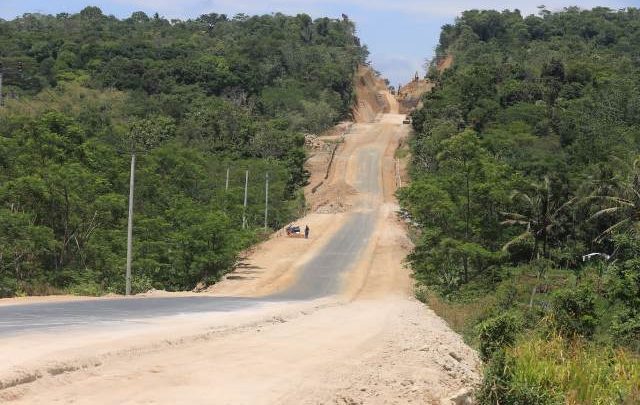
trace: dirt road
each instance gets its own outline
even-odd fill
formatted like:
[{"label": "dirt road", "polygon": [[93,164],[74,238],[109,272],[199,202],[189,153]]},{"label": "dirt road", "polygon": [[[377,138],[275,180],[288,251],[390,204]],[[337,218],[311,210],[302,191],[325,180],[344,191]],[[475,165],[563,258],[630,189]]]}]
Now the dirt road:
[{"label": "dirt road", "polygon": [[208,293],[215,296],[260,297],[260,304],[240,307],[230,312],[192,312],[61,330],[56,329],[0,338],[0,403],[151,404],[358,404],[453,403],[450,399],[478,382],[478,356],[430,310],[411,297],[411,277],[402,262],[411,245],[395,215],[396,162],[393,155],[400,140],[408,134],[399,114],[383,114],[375,122],[356,124],[350,129],[336,155],[329,178],[313,193],[320,203],[298,223],[311,225],[311,239],[291,239],[277,234],[254,250],[242,266]]}]

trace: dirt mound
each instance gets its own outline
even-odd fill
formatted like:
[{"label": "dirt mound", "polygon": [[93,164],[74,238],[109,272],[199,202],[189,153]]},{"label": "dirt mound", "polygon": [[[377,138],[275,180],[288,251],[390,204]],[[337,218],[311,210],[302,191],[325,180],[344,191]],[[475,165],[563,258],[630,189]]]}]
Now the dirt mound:
[{"label": "dirt mound", "polygon": [[345,182],[338,181],[323,188],[321,195],[314,199],[314,203],[312,207],[312,211],[319,213],[330,214],[349,211],[352,205],[348,201],[350,196],[357,194],[357,190]]}]

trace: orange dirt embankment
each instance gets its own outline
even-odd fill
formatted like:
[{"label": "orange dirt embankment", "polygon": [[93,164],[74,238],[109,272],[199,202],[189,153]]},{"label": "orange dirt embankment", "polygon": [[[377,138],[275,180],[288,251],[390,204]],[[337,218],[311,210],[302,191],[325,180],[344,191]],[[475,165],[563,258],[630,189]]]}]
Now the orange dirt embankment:
[{"label": "orange dirt embankment", "polygon": [[398,105],[396,99],[389,92],[385,80],[368,66],[360,66],[356,72],[355,81],[356,104],[353,110],[353,118],[355,123],[362,123],[373,122],[378,114],[383,113],[398,113]]},{"label": "orange dirt embankment", "polygon": [[[413,109],[418,109],[422,107],[422,96],[433,88],[435,84],[427,79],[421,79],[417,80],[413,80],[400,88],[398,94],[398,100],[401,113],[410,113]],[[436,65],[438,72],[442,72],[447,69],[450,68],[453,63],[453,57],[451,54],[447,54],[446,56],[437,60]]]},{"label": "orange dirt embankment", "polygon": [[415,80],[402,87],[399,94],[400,111],[405,114],[410,112],[414,109],[421,107],[421,99],[424,94],[428,92],[434,87],[434,83],[426,79],[421,79],[416,81]]},{"label": "orange dirt embankment", "polygon": [[443,57],[438,59],[436,62],[436,66],[438,71],[441,72],[448,69],[452,66],[454,59],[452,54],[448,54]]}]

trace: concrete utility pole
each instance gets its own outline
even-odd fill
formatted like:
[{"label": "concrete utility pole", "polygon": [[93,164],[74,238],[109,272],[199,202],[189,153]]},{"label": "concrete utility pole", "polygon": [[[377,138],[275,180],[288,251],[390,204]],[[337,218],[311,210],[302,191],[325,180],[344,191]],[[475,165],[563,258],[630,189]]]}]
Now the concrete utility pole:
[{"label": "concrete utility pole", "polygon": [[229,179],[230,169],[228,166],[226,173],[225,191],[225,192],[228,191],[229,183]]},{"label": "concrete utility pole", "polygon": [[268,211],[269,191],[269,175],[270,174],[266,173],[265,192],[265,205],[264,224],[264,228],[266,232],[268,228]]},{"label": "concrete utility pole", "polygon": [[245,179],[244,201],[244,203],[242,225],[243,229],[246,229],[247,225],[246,213],[247,207],[248,187],[248,182],[249,172],[250,171],[246,170]]},{"label": "concrete utility pole", "polygon": [[126,280],[125,295],[131,295],[131,275],[132,253],[133,220],[133,210],[134,188],[135,164],[136,157],[135,153],[132,153],[131,158],[130,183],[129,197],[128,218],[127,247],[126,272]]}]

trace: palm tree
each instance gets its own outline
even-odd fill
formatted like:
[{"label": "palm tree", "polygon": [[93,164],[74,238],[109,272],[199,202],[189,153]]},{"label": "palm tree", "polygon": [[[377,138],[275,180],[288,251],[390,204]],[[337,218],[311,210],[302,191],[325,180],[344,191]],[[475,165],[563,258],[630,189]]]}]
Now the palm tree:
[{"label": "palm tree", "polygon": [[549,178],[546,175],[541,183],[531,183],[531,193],[527,193],[523,191],[514,191],[511,196],[512,202],[519,202],[523,207],[522,213],[508,212],[502,214],[507,218],[500,224],[512,226],[522,226],[525,228],[523,232],[504,245],[503,249],[506,250],[515,243],[532,238],[534,241],[534,249],[532,253],[532,259],[536,259],[540,258],[540,245],[542,245],[542,256],[546,258],[548,249],[549,237],[555,227],[559,225],[560,221],[559,214],[571,201],[561,204],[557,198],[553,195]]},{"label": "palm tree", "polygon": [[[516,190],[511,197],[512,201],[520,203],[523,207],[522,213],[506,212],[502,214],[507,218],[500,224],[512,226],[522,226],[526,229],[520,234],[504,245],[503,249],[507,250],[510,246],[523,240],[534,239],[534,247],[531,258],[536,260],[533,266],[536,270],[536,282],[531,293],[529,306],[533,307],[533,300],[536,292],[549,264],[547,259],[549,236],[560,223],[559,215],[573,200],[561,204],[552,192],[550,179],[546,175],[541,183],[531,183],[531,193]],[[542,259],[540,255],[540,245],[542,245]]]},{"label": "palm tree", "polygon": [[614,232],[625,230],[632,230],[638,232],[640,228],[640,158],[634,161],[628,176],[617,183],[616,189],[606,195],[599,195],[595,193],[589,199],[596,199],[604,202],[604,208],[599,209],[596,213],[591,216],[591,220],[605,216],[611,216],[616,218],[616,222],[603,231],[595,240],[600,241]]}]

